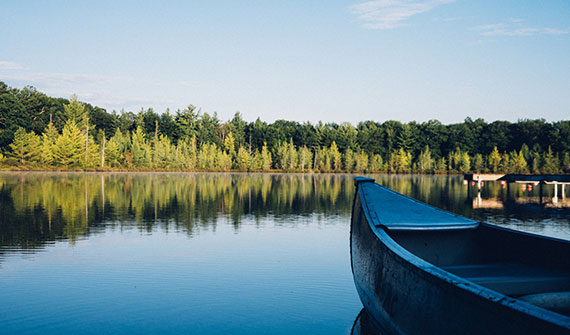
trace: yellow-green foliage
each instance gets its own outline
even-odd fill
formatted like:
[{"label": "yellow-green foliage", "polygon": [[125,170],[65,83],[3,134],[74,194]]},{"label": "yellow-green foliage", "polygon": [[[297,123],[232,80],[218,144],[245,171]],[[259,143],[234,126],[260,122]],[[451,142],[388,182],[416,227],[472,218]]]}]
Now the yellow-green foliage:
[{"label": "yellow-green foliage", "polygon": [[237,168],[241,171],[249,171],[251,167],[251,157],[247,149],[246,149],[242,146],[240,146],[237,154],[236,161]]},{"label": "yellow-green foliage", "polygon": [[392,153],[390,161],[390,168],[392,172],[406,173],[411,171],[411,164],[412,158],[410,153],[405,151],[402,147],[400,149]]},{"label": "yellow-green foliage", "polygon": [[332,141],[329,151],[330,159],[332,162],[332,168],[336,171],[341,171],[342,169],[342,156],[338,149],[337,145],[335,141]]},{"label": "yellow-green foliage", "polygon": [[311,151],[305,146],[303,146],[303,147],[299,149],[298,156],[299,154],[298,163],[298,168],[302,171],[311,170],[312,166],[312,160],[313,156]]},{"label": "yellow-green foliage", "polygon": [[364,172],[368,170],[368,166],[369,160],[368,154],[363,151],[359,151],[359,152],[355,154],[355,171],[360,173]]},{"label": "yellow-green foliage", "polygon": [[28,133],[21,127],[15,133],[13,142],[10,144],[11,152],[12,157],[21,165],[31,164],[35,164],[39,162],[41,158],[41,141],[39,136],[32,132]]},{"label": "yellow-green foliage", "polygon": [[67,121],[63,129],[61,134],[57,139],[54,148],[54,156],[56,164],[61,165],[66,167],[71,166],[78,166],[81,161],[81,155],[84,150],[84,139],[79,129],[74,121]]},{"label": "yellow-green foliage", "polygon": [[501,156],[496,146],[495,146],[492,151],[489,155],[488,162],[491,172],[496,173],[498,172],[498,169],[501,162]]}]

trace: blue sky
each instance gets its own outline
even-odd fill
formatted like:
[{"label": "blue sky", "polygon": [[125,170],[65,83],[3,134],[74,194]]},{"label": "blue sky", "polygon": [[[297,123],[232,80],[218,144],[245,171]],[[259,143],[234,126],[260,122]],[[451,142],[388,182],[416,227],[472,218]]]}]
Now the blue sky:
[{"label": "blue sky", "polygon": [[388,0],[372,1],[5,1],[0,7],[0,79],[12,87],[31,85],[52,96],[68,97],[75,93],[80,99],[108,109],[138,111],[143,107],[162,112],[169,108],[173,111],[192,104],[226,121],[238,110],[249,122],[259,118],[269,122],[279,119],[333,122],[375,120],[426,121],[435,118],[445,123],[461,122],[465,117],[515,121],[522,118],[544,118],[550,121],[568,119],[570,114],[570,1],[539,1]]}]

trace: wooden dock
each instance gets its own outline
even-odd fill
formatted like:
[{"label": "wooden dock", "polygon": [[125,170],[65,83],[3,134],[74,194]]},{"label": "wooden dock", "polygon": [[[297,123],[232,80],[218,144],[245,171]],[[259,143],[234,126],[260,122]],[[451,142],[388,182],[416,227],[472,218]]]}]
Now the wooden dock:
[{"label": "wooden dock", "polygon": [[541,184],[570,184],[570,175],[554,174],[538,174],[540,175],[532,174],[508,174],[504,175],[500,174],[474,174],[470,173],[464,175],[464,179],[468,181],[504,181],[510,183]]},{"label": "wooden dock", "polygon": [[504,176],[506,176],[502,174],[464,174],[464,179],[470,182],[471,181],[494,181],[498,180]]},{"label": "wooden dock", "polygon": [[465,174],[464,178],[468,183],[473,182],[477,182],[477,187],[480,192],[483,181],[499,181],[503,183],[507,183],[507,187],[511,183],[532,184],[539,185],[540,189],[539,193],[542,198],[542,185],[549,184],[554,185],[554,196],[552,200],[554,204],[558,204],[558,185],[561,184],[561,194],[563,201],[565,198],[565,186],[570,183],[570,175],[554,174],[508,174],[504,175],[490,174]]},{"label": "wooden dock", "polygon": [[[524,206],[530,206],[537,205],[543,208],[548,209],[570,209],[570,198],[563,198],[550,201],[543,201],[543,198],[539,196],[524,198],[516,198],[511,200],[513,205]],[[498,209],[504,209],[506,201],[498,198],[492,198],[488,199],[482,198],[480,193],[478,193],[477,197],[472,200],[472,208]]]},{"label": "wooden dock", "polygon": [[540,184],[560,184],[564,185],[566,184],[570,184],[570,175],[558,175],[544,174],[538,175],[516,174],[508,174],[496,180],[512,183]]}]

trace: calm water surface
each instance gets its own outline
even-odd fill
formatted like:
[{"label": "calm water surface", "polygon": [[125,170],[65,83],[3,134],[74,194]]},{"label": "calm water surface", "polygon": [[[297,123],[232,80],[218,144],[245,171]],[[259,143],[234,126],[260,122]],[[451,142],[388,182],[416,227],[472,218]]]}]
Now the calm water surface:
[{"label": "calm water surface", "polygon": [[[174,173],[106,174],[84,173],[0,173],[0,333],[85,333],[199,333],[348,334],[362,307],[352,281],[348,244],[351,205],[355,189],[350,175],[191,174]],[[487,183],[481,193],[463,184],[461,177],[427,176],[381,176],[375,176],[378,182],[405,194],[462,215],[521,230],[570,239],[570,205],[558,189],[558,199],[553,199],[553,186],[545,186],[540,197],[539,188],[503,187],[498,183]]]}]

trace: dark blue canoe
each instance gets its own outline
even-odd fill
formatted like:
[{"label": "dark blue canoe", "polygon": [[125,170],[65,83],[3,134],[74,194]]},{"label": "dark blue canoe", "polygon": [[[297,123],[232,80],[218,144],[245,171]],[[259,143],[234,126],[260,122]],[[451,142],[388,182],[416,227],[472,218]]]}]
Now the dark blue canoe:
[{"label": "dark blue canoe", "polygon": [[375,183],[371,179],[358,177],[356,181],[357,189],[353,205],[350,242],[352,270],[356,287],[366,311],[384,331],[399,334],[570,334],[570,242],[516,231],[478,222],[441,210],[407,197]]}]

